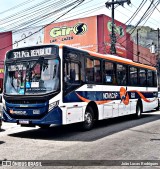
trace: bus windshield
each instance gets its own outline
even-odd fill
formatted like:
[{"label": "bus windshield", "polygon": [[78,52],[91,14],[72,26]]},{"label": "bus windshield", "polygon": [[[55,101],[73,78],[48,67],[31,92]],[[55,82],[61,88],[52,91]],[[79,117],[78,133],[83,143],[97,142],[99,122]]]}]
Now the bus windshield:
[{"label": "bus windshield", "polygon": [[6,72],[5,79],[6,79],[4,87],[4,92],[9,95],[31,95],[44,94],[57,91],[60,88],[59,83],[59,60],[57,59],[48,60],[41,57],[41,59],[28,61],[27,62],[25,61],[9,63],[6,64]]}]

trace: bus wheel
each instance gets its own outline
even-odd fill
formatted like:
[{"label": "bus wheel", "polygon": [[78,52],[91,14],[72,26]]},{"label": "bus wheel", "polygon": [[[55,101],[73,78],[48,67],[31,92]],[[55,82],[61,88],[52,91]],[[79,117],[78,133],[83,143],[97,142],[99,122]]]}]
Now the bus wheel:
[{"label": "bus wheel", "polygon": [[37,126],[41,127],[40,128],[44,129],[48,129],[50,126],[50,124],[42,124]]},{"label": "bus wheel", "polygon": [[94,122],[94,115],[93,111],[91,107],[88,107],[86,110],[84,117],[84,123],[83,121],[82,126],[83,130],[88,131],[86,130],[91,130],[93,128]]},{"label": "bus wheel", "polygon": [[156,107],[156,111],[160,110],[159,109],[159,99],[158,102],[158,106]]},{"label": "bus wheel", "polygon": [[139,104],[137,104],[136,109],[136,115],[135,113],[136,118],[141,118],[142,112],[141,105]]}]

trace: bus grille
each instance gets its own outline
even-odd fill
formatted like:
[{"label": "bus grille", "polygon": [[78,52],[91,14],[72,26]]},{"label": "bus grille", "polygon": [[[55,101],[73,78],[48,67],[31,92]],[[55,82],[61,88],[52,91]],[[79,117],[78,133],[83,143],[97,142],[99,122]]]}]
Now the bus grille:
[{"label": "bus grille", "polygon": [[30,101],[26,100],[8,100],[10,101],[7,100],[8,103],[15,104],[40,104],[45,103],[45,100],[28,100]]},{"label": "bus grille", "polygon": [[42,114],[37,116],[29,116],[25,115],[27,116],[23,115],[13,115],[9,113],[7,114],[9,114],[11,118],[16,119],[40,119],[44,117],[47,113]]}]

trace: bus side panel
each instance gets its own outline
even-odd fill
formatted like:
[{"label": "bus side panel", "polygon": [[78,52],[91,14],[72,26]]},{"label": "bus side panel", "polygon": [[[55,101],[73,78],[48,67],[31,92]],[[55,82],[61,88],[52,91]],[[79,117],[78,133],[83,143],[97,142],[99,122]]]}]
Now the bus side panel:
[{"label": "bus side panel", "polygon": [[131,109],[130,114],[132,114],[136,113],[136,111],[137,99],[132,99],[130,102],[131,108],[130,106]]},{"label": "bus side panel", "polygon": [[67,116],[66,121],[67,124],[73,123],[80,122],[83,120],[83,112],[82,114],[83,110],[83,107],[82,106],[74,105],[72,106],[74,107],[68,107],[66,113],[66,118]]}]

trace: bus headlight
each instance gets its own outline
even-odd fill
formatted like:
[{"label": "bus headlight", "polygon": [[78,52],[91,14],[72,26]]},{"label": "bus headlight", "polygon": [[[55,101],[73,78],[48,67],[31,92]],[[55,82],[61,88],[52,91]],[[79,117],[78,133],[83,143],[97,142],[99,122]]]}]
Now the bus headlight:
[{"label": "bus headlight", "polygon": [[49,104],[49,111],[51,111],[51,110],[59,105],[59,101],[59,100],[52,103]]}]

